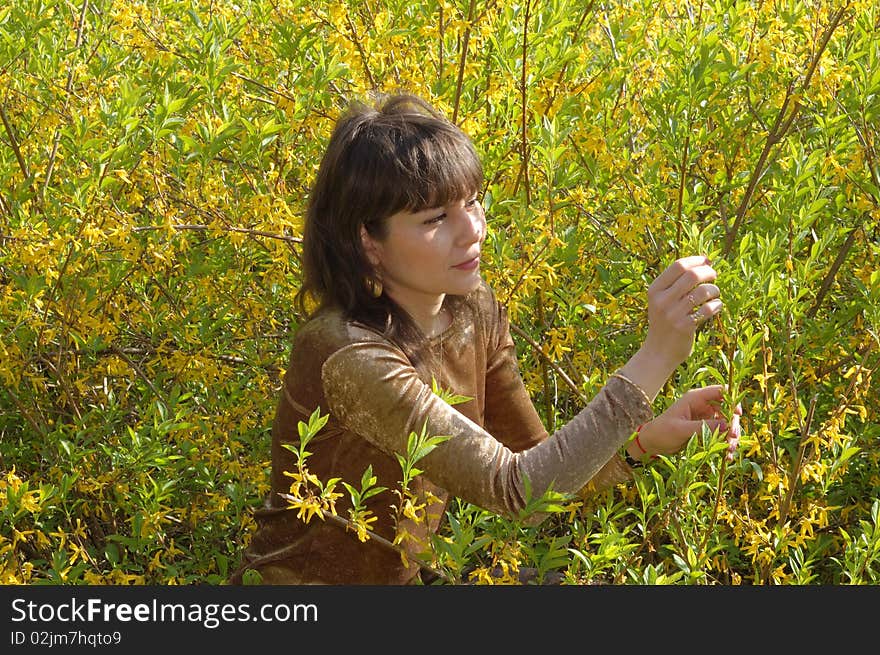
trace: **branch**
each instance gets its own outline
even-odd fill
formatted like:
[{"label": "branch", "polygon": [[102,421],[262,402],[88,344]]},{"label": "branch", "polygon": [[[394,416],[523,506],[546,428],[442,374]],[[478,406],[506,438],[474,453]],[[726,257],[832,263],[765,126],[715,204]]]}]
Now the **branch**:
[{"label": "branch", "polygon": [[584,404],[589,401],[567,374],[545,353],[540,345],[520,328],[514,324],[510,324],[510,329],[524,340],[547,362]]},{"label": "branch", "polygon": [[813,318],[816,314],[825,296],[830,289],[837,273],[841,267],[853,246],[857,232],[861,229],[861,225],[850,230],[846,239],[836,257],[831,267],[826,275],[818,292],[815,301],[806,314],[806,318]]},{"label": "branch", "polygon": [[2,120],[3,125],[10,140],[10,144],[15,155],[25,180],[30,179],[30,173],[26,162],[24,159],[14,132],[9,122],[4,108],[2,104],[0,104],[0,120]]},{"label": "branch", "polygon": [[522,107],[521,130],[521,168],[525,190],[526,200],[526,207],[530,206],[531,194],[528,165],[528,109],[527,76],[528,36],[528,32],[531,4],[529,0],[526,1],[523,29],[521,78],[521,101]]},{"label": "branch", "polygon": [[[789,85],[782,106],[770,131],[737,212],[735,221],[726,237],[722,257],[727,257],[731,250],[750,204],[755,191],[764,172],[771,152],[780,141],[785,137],[801,108],[800,98],[795,100],[789,113],[789,104],[794,96],[793,81]],[[823,35],[820,44],[811,61],[801,86],[802,91],[807,88],[833,33],[836,29],[848,8],[849,2],[834,15],[830,24]]]},{"label": "branch", "polygon": [[[277,234],[263,231],[237,227],[227,226],[224,230],[232,232],[237,232],[281,240],[291,243],[302,243],[302,238]],[[172,226],[175,230],[181,230],[206,231],[219,228],[207,225],[185,224],[177,224]],[[133,232],[161,230],[166,228],[163,226],[140,226],[132,228]]]},{"label": "branch", "polygon": [[463,37],[462,48],[456,84],[456,88],[453,113],[452,118],[452,122],[456,125],[459,110],[463,81],[471,31],[475,8],[475,0],[470,0],[468,12],[468,24]]},{"label": "branch", "polygon": [[[61,131],[60,126],[55,128],[55,133],[53,139],[53,146],[49,157],[46,174],[42,189],[42,195],[45,196],[49,186],[53,171],[61,136]],[[86,14],[88,7],[88,0],[84,0],[80,15],[75,44],[73,49],[78,50],[82,43]],[[63,111],[66,113],[72,91],[75,67],[72,65],[68,72],[65,90],[65,98]]]},{"label": "branch", "polygon": [[123,352],[122,349],[116,348],[111,348],[111,353],[118,356],[126,362],[145,383],[153,393],[163,404],[167,408],[171,407],[171,405],[166,397],[164,396],[158,391],[149,378],[138,365]]}]

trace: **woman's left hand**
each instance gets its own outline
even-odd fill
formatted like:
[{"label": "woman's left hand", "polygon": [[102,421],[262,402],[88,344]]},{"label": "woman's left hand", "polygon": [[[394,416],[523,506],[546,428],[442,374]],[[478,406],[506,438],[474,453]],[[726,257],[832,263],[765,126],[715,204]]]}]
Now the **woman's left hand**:
[{"label": "woman's left hand", "polygon": [[[639,442],[648,455],[665,454],[672,454],[681,450],[692,437],[702,432],[702,424],[706,424],[710,431],[716,430],[725,434],[728,445],[727,460],[732,460],[739,443],[742,408],[738,403],[729,421],[719,414],[724,392],[723,385],[712,385],[687,391],[663,413],[642,427],[639,432]],[[645,456],[632,441],[628,446],[633,457]]]}]

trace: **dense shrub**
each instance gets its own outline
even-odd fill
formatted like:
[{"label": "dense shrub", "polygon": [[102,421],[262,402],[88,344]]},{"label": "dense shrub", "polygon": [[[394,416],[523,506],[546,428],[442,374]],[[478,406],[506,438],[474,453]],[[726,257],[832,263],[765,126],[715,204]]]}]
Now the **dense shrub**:
[{"label": "dense shrub", "polygon": [[503,519],[461,502],[453,503],[431,565],[451,581],[514,582],[523,567],[560,571],[571,583],[714,584],[880,583],[880,456],[876,376],[880,317],[880,171],[876,127],[880,118],[880,12],[875,2],[698,2],[465,1],[316,3],[297,0],[187,1],[21,0],[0,9],[0,513],[0,582],[11,584],[219,584],[233,565],[267,485],[269,429],[292,334],[301,319],[294,311],[303,202],[333,121],[347,100],[374,91],[414,91],[435,103],[473,137],[488,171],[483,197],[489,218],[484,274],[508,305],[526,380],[549,431],[567,421],[633,351],[645,333],[645,287],[676,256],[706,252],[719,270],[725,313],[698,337],[696,351],[654,403],[658,412],[685,388],[719,381],[728,384],[727,407],[744,404],[744,438],[735,462],[726,465],[718,438],[702,434],[682,453],[638,472],[636,482],[593,497],[559,499],[543,524]]}]

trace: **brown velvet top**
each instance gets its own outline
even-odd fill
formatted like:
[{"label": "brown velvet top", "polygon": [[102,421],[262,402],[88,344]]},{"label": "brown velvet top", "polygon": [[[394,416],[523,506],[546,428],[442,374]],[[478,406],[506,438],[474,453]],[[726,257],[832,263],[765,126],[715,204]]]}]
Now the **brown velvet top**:
[{"label": "brown velvet top", "polygon": [[[290,480],[283,472],[296,470],[295,456],[281,445],[298,439],[297,424],[318,407],[330,420],[309,445],[308,470],[323,480],[338,476],[359,490],[362,475],[369,464],[385,491],[365,501],[378,519],[372,526],[373,531],[391,542],[395,539],[394,504],[398,497],[389,490],[400,488],[401,470],[394,453],[406,454],[407,436],[427,425],[429,434],[451,437],[417,463],[422,472],[410,488],[424,498],[429,491],[440,500],[429,505],[430,531],[436,531],[450,495],[503,514],[515,514],[526,502],[526,477],[536,498],[551,485],[559,492],[580,492],[586,485],[599,490],[631,477],[630,469],[617,453],[638,425],[652,418],[651,408],[639,390],[616,376],[567,424],[549,438],[521,380],[505,311],[484,283],[454,314],[451,325],[429,343],[434,360],[431,372],[418,372],[400,348],[371,328],[344,319],[338,311],[325,310],[302,325],[296,334],[272,430],[272,490],[256,516],[258,528],[230,582],[239,584],[245,568],[259,569],[265,584],[407,584],[419,573],[412,556],[407,567],[398,553],[372,539],[362,543],[354,532],[316,517],[305,525],[277,494],[289,492]],[[425,549],[427,528],[410,524],[403,527],[417,538],[402,543],[413,554]],[[473,399],[452,407],[431,391],[431,374],[442,388]],[[346,517],[350,502],[346,492],[336,505],[339,516]]]}]

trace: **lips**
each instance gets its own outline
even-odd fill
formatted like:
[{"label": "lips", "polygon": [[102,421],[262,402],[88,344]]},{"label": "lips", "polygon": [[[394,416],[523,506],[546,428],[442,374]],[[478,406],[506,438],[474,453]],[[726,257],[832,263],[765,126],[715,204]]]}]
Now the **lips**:
[{"label": "lips", "polygon": [[478,267],[480,259],[478,255],[451,267],[459,270],[468,271],[472,270]]}]

